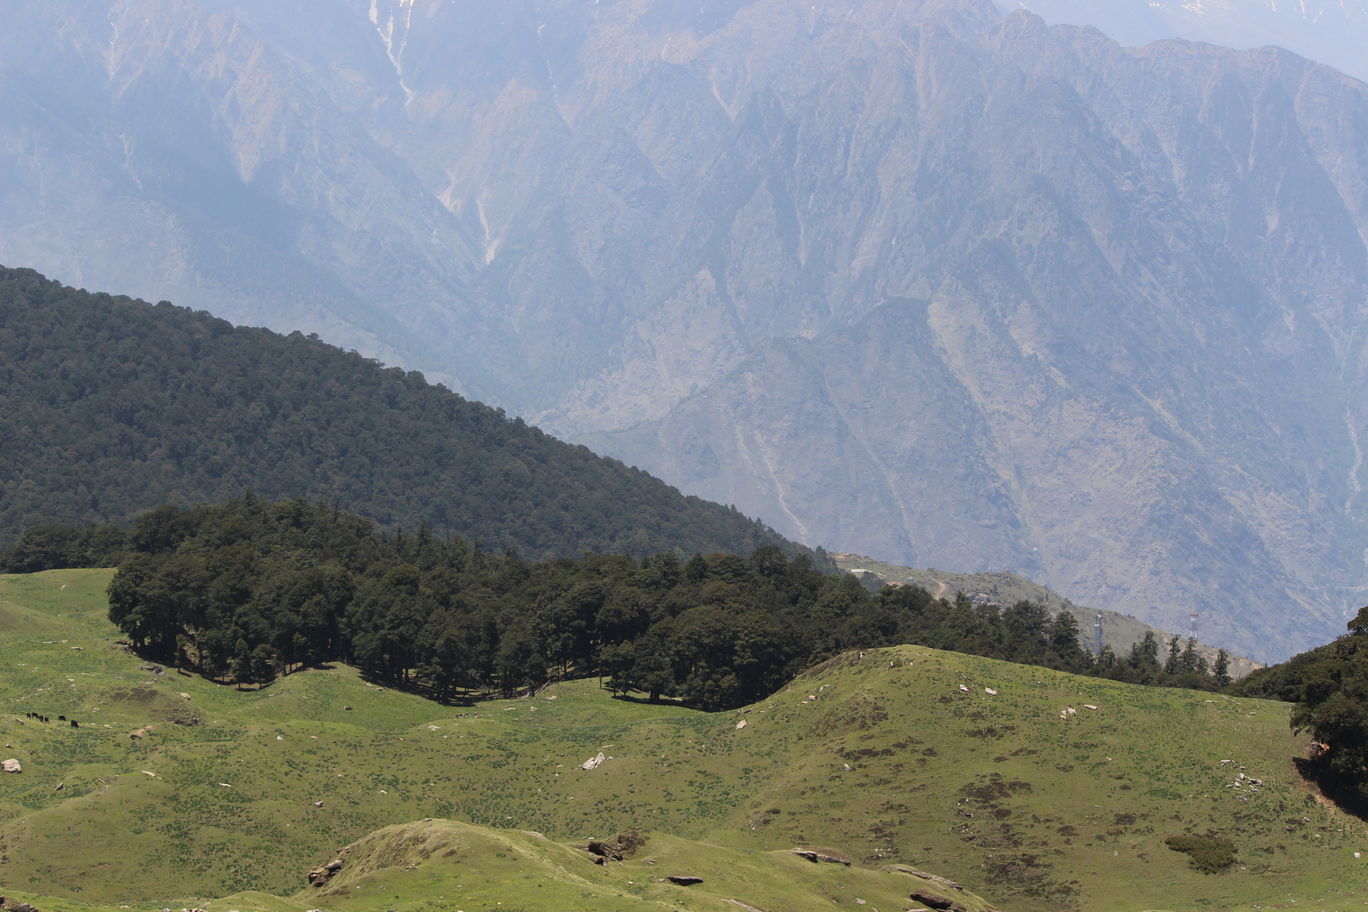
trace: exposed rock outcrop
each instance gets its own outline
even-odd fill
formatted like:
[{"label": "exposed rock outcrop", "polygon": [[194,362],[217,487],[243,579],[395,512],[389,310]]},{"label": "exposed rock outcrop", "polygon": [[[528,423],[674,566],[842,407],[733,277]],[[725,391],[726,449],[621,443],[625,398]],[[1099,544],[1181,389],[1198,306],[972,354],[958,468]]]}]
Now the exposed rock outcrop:
[{"label": "exposed rock outcrop", "polygon": [[321,887],[327,884],[343,867],[343,861],[339,858],[313,869],[307,875],[307,879],[310,885],[316,887]]},{"label": "exposed rock outcrop", "polygon": [[623,861],[623,856],[616,844],[597,840],[591,840],[586,847],[589,853],[602,859],[614,861]]}]

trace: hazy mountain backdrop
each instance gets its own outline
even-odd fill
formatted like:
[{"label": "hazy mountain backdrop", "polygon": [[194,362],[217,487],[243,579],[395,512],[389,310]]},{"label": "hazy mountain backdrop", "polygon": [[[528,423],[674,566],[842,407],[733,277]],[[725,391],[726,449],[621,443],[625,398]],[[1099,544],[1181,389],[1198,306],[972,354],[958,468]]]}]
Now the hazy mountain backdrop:
[{"label": "hazy mountain backdrop", "polygon": [[1095,26],[1124,44],[1139,45],[1163,39],[1178,38],[1240,48],[1275,45],[1337,68],[1362,80],[1368,80],[1368,3],[1363,0],[998,0],[998,5],[1004,12],[1026,7],[1054,23]]},{"label": "hazy mountain backdrop", "polygon": [[1368,88],[1338,72],[1274,49],[1239,52],[1173,41],[1128,50],[1091,29],[1049,26],[1027,11],[1003,16],[986,0],[504,0],[87,0],[18,0],[5,6],[0,55],[0,263],[32,266],[69,283],[205,308],[229,319],[302,329],[433,376],[809,541],[911,565],[1022,572],[1076,600],[1184,630],[1190,608],[1201,609],[1201,637],[1267,660],[1332,637],[1368,586],[1360,437],[1368,421],[1364,304],[1368,279]]}]

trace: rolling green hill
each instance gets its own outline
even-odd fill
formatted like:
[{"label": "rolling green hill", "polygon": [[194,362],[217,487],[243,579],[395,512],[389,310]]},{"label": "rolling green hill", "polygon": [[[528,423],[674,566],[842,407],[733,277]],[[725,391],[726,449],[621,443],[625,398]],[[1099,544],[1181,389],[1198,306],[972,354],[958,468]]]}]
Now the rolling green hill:
[{"label": "rolling green hill", "polygon": [[[770,699],[735,712],[714,714],[612,698],[592,680],[561,683],[525,699],[445,706],[376,686],[344,666],[291,675],[264,689],[240,691],[147,665],[124,650],[104,615],[108,571],[87,570],[0,577],[0,741],[24,772],[0,775],[0,885],[44,910],[152,909],[174,902],[222,911],[461,909],[693,909],[763,909],[911,909],[912,875],[882,869],[899,864],[949,877],[1002,910],[1250,910],[1296,899],[1296,909],[1368,910],[1368,868],[1352,854],[1368,847],[1368,827],[1325,804],[1297,777],[1293,763],[1307,745],[1288,731],[1286,704],[1132,686],[916,647],[847,653],[806,673]],[[1201,875],[1163,840],[1185,832],[1221,834],[1236,842],[1237,863],[1223,874]],[[596,866],[576,845],[634,827],[647,833],[647,845],[625,862]],[[305,886],[305,874],[351,845],[341,872],[322,892]],[[849,855],[855,865],[811,864],[787,853],[808,844]],[[686,889],[658,882],[667,874],[696,874],[705,882]]]},{"label": "rolling green hill", "polygon": [[203,312],[69,289],[32,271],[0,268],[0,548],[11,543],[27,526],[51,523],[124,523],[153,506],[227,500],[249,490],[274,498],[308,498],[362,514],[386,526],[456,533],[496,552],[514,548],[529,557],[579,556],[584,551],[648,554],[663,551],[748,553],[760,544],[778,544],[791,554],[802,549],[732,509],[687,496],[645,473],[554,439],[514,418],[426,382],[421,374],[390,368],[296,333],[286,337],[261,329],[236,328]]}]

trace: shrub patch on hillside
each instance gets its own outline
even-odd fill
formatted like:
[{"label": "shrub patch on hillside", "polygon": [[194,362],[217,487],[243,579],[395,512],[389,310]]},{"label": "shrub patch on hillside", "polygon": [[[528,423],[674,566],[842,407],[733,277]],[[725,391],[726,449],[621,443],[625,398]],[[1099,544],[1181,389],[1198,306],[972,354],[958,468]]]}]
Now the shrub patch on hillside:
[{"label": "shrub patch on hillside", "polygon": [[1169,836],[1164,843],[1172,850],[1189,854],[1192,866],[1200,872],[1210,874],[1218,873],[1230,867],[1236,861],[1236,846],[1228,839],[1210,834],[1203,836],[1192,834]]}]

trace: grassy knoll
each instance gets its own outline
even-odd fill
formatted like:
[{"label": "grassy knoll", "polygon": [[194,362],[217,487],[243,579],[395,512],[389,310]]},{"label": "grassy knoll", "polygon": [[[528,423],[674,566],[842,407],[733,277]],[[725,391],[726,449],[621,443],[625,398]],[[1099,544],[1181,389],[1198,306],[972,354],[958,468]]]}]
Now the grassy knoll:
[{"label": "grassy knoll", "polygon": [[[738,712],[713,715],[610,698],[593,680],[563,683],[527,699],[448,707],[373,686],[344,666],[292,675],[261,691],[239,691],[169,671],[157,674],[116,644],[118,633],[104,619],[103,570],[0,577],[0,742],[25,772],[0,777],[0,886],[44,909],[140,909],[216,896],[210,912],[403,909],[737,909],[732,899],[763,909],[908,909],[911,875],[878,869],[900,863],[946,875],[1008,910],[1254,909],[1292,901],[1302,909],[1368,911],[1368,872],[1353,851],[1368,851],[1368,828],[1324,805],[1296,777],[1292,762],[1305,748],[1287,729],[1287,707],[1273,703],[1136,687],[915,647],[847,654],[814,670],[771,699]],[[1186,832],[1220,834],[1235,841],[1239,860],[1226,874],[1201,875],[1163,839]],[[626,862],[596,867],[574,843],[636,826],[650,834],[647,846]],[[353,843],[346,865],[324,894],[304,889],[304,874]],[[832,847],[854,858],[854,867],[808,863],[786,852],[804,843]],[[688,889],[659,882],[669,873],[697,873],[706,881]],[[595,770],[579,767],[601,751],[607,759]],[[80,720],[79,730],[55,722],[58,713]],[[48,725],[24,718],[29,710],[49,715]]]}]

